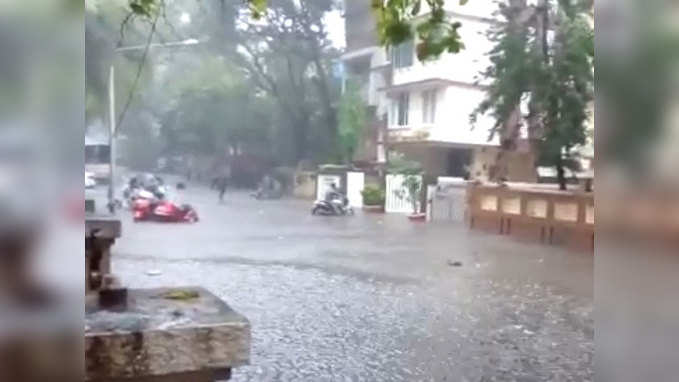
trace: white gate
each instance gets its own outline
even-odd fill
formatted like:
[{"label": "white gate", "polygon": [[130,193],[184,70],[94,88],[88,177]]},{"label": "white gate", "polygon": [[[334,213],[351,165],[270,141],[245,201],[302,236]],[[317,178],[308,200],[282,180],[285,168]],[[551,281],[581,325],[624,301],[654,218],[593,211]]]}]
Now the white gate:
[{"label": "white gate", "polygon": [[360,172],[347,172],[347,196],[352,207],[359,208],[363,207],[363,202],[361,192],[364,189],[365,177],[364,173]]},{"label": "white gate", "polygon": [[[412,213],[412,205],[408,198],[408,192],[404,189],[403,184],[405,180],[405,175],[396,174],[398,175],[386,175],[386,195],[385,211],[389,213]],[[422,181],[422,177],[418,176],[421,184]]]},{"label": "white gate", "polygon": [[439,178],[438,183],[428,194],[428,209],[427,214],[430,221],[447,221],[462,222],[464,221],[466,206],[466,190],[467,186],[465,180],[454,178]]}]

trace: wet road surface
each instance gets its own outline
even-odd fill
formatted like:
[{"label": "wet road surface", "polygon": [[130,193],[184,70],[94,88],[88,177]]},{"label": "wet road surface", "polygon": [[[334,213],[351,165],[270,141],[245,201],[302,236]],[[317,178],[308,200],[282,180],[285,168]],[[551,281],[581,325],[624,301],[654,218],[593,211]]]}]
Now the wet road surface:
[{"label": "wet road surface", "polygon": [[[202,220],[194,225],[174,225],[132,222],[129,213],[123,213],[123,236],[114,248],[113,269],[129,287],[178,286],[199,285],[209,289],[251,320],[253,333],[252,365],[235,370],[233,381],[588,381],[593,379],[592,256],[542,246],[521,244],[502,237],[471,232],[459,224],[413,224],[401,215],[362,215],[340,218],[310,216],[311,202],[293,200],[255,201],[243,193],[230,194],[224,204],[217,203],[217,194],[197,185],[186,190],[179,198],[195,206]],[[460,268],[449,265],[459,260]]]}]

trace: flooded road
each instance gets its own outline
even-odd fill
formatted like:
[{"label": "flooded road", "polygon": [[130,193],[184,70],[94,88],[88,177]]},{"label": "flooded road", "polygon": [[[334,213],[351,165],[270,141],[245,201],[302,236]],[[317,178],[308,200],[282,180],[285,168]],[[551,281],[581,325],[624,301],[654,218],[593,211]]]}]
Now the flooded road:
[{"label": "flooded road", "polygon": [[311,203],[297,200],[255,201],[242,192],[229,195],[225,204],[217,204],[217,195],[202,187],[191,187],[180,197],[196,207],[202,220],[194,225],[135,224],[124,212],[123,236],[114,248],[113,269],[129,287],[178,286],[199,285],[209,289],[251,320],[253,331],[252,365],[234,370],[234,381],[587,381],[593,378],[592,256],[541,246],[520,244],[498,236],[472,233],[461,225],[411,223],[402,215],[361,215],[343,218],[311,217]]}]

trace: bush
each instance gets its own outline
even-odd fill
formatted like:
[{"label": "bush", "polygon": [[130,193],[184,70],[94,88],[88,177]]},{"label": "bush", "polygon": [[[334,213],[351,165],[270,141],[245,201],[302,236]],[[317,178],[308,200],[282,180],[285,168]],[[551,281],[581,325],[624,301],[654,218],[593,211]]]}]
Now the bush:
[{"label": "bush", "polygon": [[363,199],[363,204],[369,206],[383,206],[385,202],[385,192],[381,189],[377,187],[373,186],[368,186],[361,192]]}]

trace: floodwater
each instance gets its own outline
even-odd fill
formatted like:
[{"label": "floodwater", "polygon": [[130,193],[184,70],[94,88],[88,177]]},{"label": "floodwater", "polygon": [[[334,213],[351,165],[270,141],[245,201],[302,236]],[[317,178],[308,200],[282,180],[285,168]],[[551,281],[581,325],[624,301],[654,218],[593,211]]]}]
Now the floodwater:
[{"label": "floodwater", "polygon": [[352,217],[311,217],[311,202],[295,200],[257,201],[242,192],[228,194],[225,204],[217,203],[217,194],[204,187],[191,185],[180,197],[196,207],[202,221],[194,225],[146,223],[135,223],[123,212],[123,236],[114,246],[113,270],[129,287],[182,286],[204,286],[251,320],[253,341],[251,365],[234,370],[233,381],[590,381],[593,377],[592,255],[569,252],[563,249],[517,243],[508,238],[469,231],[459,223],[411,223],[402,215],[362,214]]}]

